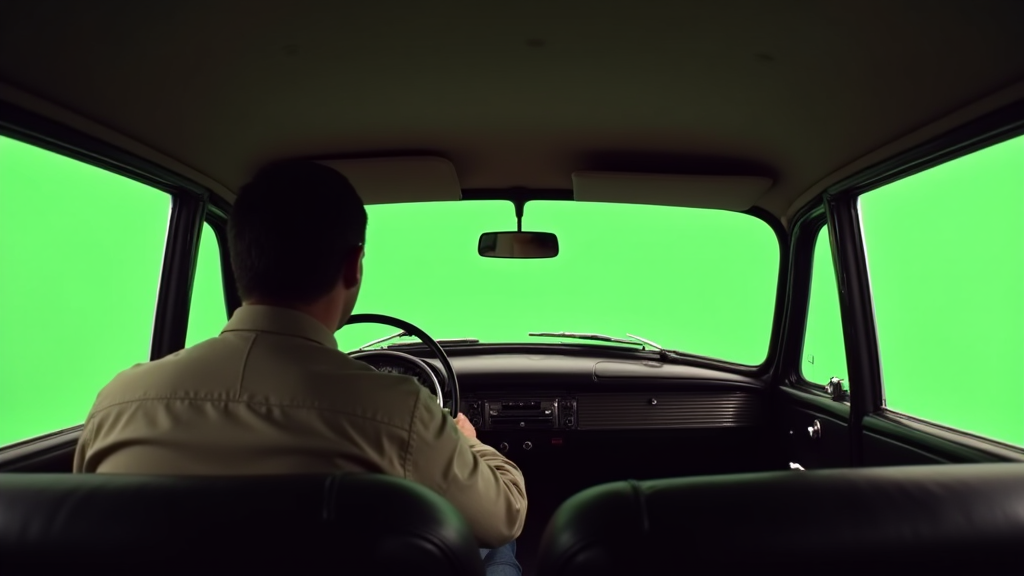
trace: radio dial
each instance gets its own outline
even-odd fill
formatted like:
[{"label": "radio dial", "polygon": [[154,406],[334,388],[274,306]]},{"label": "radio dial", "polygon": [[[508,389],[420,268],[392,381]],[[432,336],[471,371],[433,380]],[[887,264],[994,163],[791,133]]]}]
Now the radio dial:
[{"label": "radio dial", "polygon": [[509,447],[508,443],[506,442],[501,442],[498,447],[499,451],[503,452],[504,453],[508,451]]},{"label": "radio dial", "polygon": [[525,441],[523,445],[523,449],[528,451],[532,449],[533,446],[531,441]]}]

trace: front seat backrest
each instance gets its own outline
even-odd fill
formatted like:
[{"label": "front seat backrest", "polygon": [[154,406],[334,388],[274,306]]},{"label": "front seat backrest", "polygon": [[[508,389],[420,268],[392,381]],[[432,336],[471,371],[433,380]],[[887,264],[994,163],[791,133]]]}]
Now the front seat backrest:
[{"label": "front seat backrest", "polygon": [[1007,463],[823,470],[807,472],[779,472],[611,483],[591,488],[571,497],[556,511],[545,533],[538,558],[539,576],[591,576],[617,574],[901,574],[1024,574],[1024,464]]},{"label": "front seat backrest", "polygon": [[8,474],[0,474],[0,574],[11,576],[78,574],[188,575],[273,574],[284,576],[307,574],[394,574],[480,576],[482,569],[478,546],[466,523],[450,503],[423,486],[394,477],[366,474],[342,475],[214,477],[201,476],[165,477],[101,474]]}]

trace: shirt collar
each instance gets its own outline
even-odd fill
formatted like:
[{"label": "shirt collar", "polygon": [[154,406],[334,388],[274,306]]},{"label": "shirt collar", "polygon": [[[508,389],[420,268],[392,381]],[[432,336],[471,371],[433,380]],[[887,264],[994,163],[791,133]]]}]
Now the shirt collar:
[{"label": "shirt collar", "polygon": [[338,344],[332,332],[319,322],[306,314],[288,308],[260,305],[243,305],[235,311],[222,333],[237,331],[249,331],[266,332],[306,339],[334,349],[338,349]]}]

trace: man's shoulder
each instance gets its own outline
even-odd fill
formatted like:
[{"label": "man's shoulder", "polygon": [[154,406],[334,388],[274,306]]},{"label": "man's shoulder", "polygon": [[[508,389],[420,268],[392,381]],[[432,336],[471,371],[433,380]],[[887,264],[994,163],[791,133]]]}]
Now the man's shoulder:
[{"label": "man's shoulder", "polygon": [[356,401],[376,404],[375,400],[392,404],[395,408],[415,402],[420,385],[413,377],[379,372],[369,365],[338,350],[316,345],[282,348],[273,344],[264,350],[258,339],[221,336],[208,340],[158,360],[135,364],[117,374],[98,394],[93,411],[119,403],[186,396],[194,399],[235,397],[240,400],[257,400],[275,403],[284,401],[328,407],[351,405]]},{"label": "man's shoulder", "polygon": [[113,404],[149,398],[156,394],[165,394],[169,384],[195,382],[196,373],[211,362],[210,353],[217,352],[216,348],[223,347],[223,342],[219,343],[215,338],[175,352],[157,360],[136,363],[115,374],[109,383],[100,389],[93,407],[93,411]]}]

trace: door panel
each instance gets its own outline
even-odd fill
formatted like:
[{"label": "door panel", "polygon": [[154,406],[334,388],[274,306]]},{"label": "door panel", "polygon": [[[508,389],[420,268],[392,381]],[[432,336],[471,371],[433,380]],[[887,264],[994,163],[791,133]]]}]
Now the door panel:
[{"label": "door panel", "polygon": [[975,463],[1009,461],[1024,461],[1024,455],[1019,448],[998,443],[948,428],[883,411],[864,418],[864,440],[865,464],[873,466],[931,464],[938,463]]},{"label": "door panel", "polygon": [[800,465],[807,470],[844,467],[851,466],[851,441],[848,423],[849,417],[849,407],[845,404],[837,402],[816,393],[799,391],[789,387],[781,387],[778,406],[782,416],[780,437],[784,439],[785,452],[790,461]]},{"label": "door panel", "polygon": [[73,461],[78,439],[82,433],[80,426],[13,445],[0,449],[0,472],[71,473],[73,466]]}]

